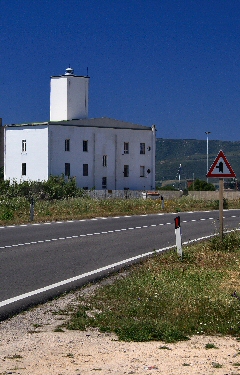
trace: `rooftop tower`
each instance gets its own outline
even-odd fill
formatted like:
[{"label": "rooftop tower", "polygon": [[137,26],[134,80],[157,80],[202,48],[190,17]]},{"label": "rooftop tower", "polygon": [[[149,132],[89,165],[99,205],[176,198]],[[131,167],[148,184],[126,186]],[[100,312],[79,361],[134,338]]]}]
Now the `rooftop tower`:
[{"label": "rooftop tower", "polygon": [[74,75],[74,70],[69,66],[66,70],[65,74],[60,76],[52,76],[50,84],[50,121],[56,121],[77,119],[88,118],[88,104],[89,82],[89,76],[78,76]]}]

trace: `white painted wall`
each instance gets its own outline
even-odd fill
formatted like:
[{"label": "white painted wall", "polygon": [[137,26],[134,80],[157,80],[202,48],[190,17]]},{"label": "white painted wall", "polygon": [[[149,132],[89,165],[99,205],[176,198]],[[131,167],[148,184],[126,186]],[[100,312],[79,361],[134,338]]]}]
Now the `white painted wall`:
[{"label": "white painted wall", "polygon": [[[65,174],[65,163],[70,163],[70,177],[76,177],[77,185],[82,188],[85,187],[89,189],[94,188],[98,190],[102,190],[102,178],[107,176],[107,189],[118,190],[128,189],[133,190],[151,190],[155,188],[155,131],[145,130],[122,129],[74,126],[70,125],[47,125],[19,126],[5,127],[5,155],[4,178],[17,181],[32,180],[40,181],[47,180],[50,175],[60,175]],[[26,163],[27,167],[27,172],[26,176],[22,176],[22,163]],[[65,139],[70,139],[70,151],[65,151]],[[129,142],[129,154],[124,154],[124,142]],[[88,176],[83,176],[83,164],[88,164]],[[129,165],[129,177],[124,177],[124,165]],[[88,141],[88,152],[83,151],[83,140]],[[145,143],[145,154],[140,154],[140,143]],[[26,152],[22,152],[22,140],[26,140],[27,148]],[[145,176],[140,178],[140,166],[144,166],[145,170]],[[103,155],[107,155],[107,166],[103,166]],[[149,168],[150,173],[146,173]]]},{"label": "white painted wall", "polygon": [[57,77],[51,77],[50,90],[50,121],[72,120],[73,119],[88,118],[88,103],[89,81],[89,77],[76,76],[72,75],[64,75]]},{"label": "white painted wall", "polygon": [[[155,188],[155,150],[152,145],[155,144],[155,132],[148,130],[115,129],[111,128],[98,128],[70,126],[50,125],[50,142],[51,146],[50,153],[50,174],[55,175],[61,175],[65,170],[65,163],[70,163],[71,171],[71,176],[75,176],[79,187],[84,187],[102,189],[102,177],[107,177],[107,189],[120,190],[126,188],[133,190],[149,190]],[[146,155],[140,155],[140,142],[145,143]],[[129,165],[129,177],[123,177],[124,165]],[[70,139],[70,151],[65,151],[65,139]],[[88,140],[88,152],[83,152],[83,140]],[[124,142],[129,142],[129,154],[124,154]],[[88,164],[88,176],[83,176],[83,164]],[[145,166],[145,177],[140,177],[140,166]],[[107,155],[107,167],[103,167],[103,155]],[[149,168],[151,173],[146,173]],[[148,147],[152,148],[148,151]]]},{"label": "white painted wall", "polygon": [[[27,126],[5,127],[4,130],[4,179],[6,180],[10,179],[19,182],[27,180],[36,181],[47,180],[49,175],[48,170],[48,125],[44,126]],[[26,176],[22,176],[22,163],[26,163]],[[22,152],[22,140],[26,140],[26,152]]]}]

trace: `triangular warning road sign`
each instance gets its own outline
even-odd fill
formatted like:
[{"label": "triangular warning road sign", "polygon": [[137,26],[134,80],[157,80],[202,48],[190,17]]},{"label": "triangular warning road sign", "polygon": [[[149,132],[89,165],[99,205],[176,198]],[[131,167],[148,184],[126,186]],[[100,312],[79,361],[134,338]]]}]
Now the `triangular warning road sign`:
[{"label": "triangular warning road sign", "polygon": [[206,176],[208,177],[223,178],[223,177],[230,178],[236,177],[236,175],[228,161],[225,155],[222,150],[220,150],[218,155],[210,168]]}]

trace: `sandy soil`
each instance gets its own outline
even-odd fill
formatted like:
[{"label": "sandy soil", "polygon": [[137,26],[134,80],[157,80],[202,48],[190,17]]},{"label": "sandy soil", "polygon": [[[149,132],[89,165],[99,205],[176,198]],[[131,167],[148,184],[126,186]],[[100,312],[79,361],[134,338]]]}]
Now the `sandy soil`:
[{"label": "sandy soil", "polygon": [[[30,375],[66,375],[109,374],[119,375],[126,374],[143,374],[186,375],[191,374],[211,375],[215,374],[222,375],[233,375],[240,374],[240,342],[233,338],[227,337],[215,337],[195,336],[189,341],[172,344],[166,344],[162,342],[132,343],[119,342],[114,335],[99,333],[96,329],[85,332],[73,331],[55,332],[55,328],[61,324],[66,317],[53,313],[76,302],[78,292],[40,306],[0,323],[0,375],[13,374]],[[213,343],[218,348],[208,349],[204,348],[207,343]]]}]

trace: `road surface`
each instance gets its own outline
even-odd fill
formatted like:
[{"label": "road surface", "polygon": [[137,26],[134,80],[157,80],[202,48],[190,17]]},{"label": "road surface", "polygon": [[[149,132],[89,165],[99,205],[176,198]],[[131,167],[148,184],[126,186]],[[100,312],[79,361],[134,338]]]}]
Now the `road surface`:
[{"label": "road surface", "polygon": [[[175,233],[174,218],[179,215],[181,219],[182,239],[183,243],[210,236],[215,234],[219,231],[218,211],[192,212],[176,214],[160,214],[103,218],[62,222],[57,222],[0,227],[0,320],[1,320],[32,305],[44,302],[49,299],[107,275],[143,258],[150,255],[155,251],[163,251],[170,247],[174,247],[176,242]],[[239,227],[240,210],[225,210],[224,215],[224,229],[231,229]]]}]

